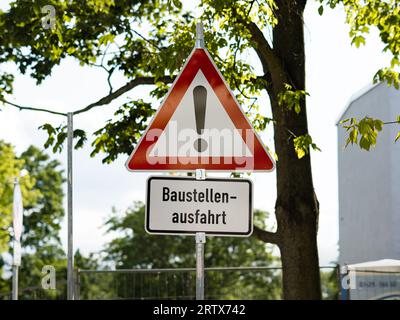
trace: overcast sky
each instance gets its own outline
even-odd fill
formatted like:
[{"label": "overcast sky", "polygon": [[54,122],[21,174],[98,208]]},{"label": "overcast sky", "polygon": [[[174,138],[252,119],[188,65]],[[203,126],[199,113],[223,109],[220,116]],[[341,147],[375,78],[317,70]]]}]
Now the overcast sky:
[{"label": "overcast sky", "polygon": [[[367,45],[359,50],[351,46],[344,14],[339,10],[326,10],[321,18],[317,12],[318,4],[309,1],[305,15],[307,91],[311,94],[307,99],[310,133],[322,152],[312,152],[313,178],[320,205],[319,252],[321,265],[327,265],[337,259],[338,246],[337,138],[335,124],[352,94],[369,84],[378,68],[386,65],[388,58],[381,53],[383,47],[374,33],[367,39]],[[100,250],[112,236],[106,236],[101,226],[110,213],[113,206],[122,212],[135,200],[144,200],[145,181],[149,174],[128,172],[123,165],[128,157],[122,156],[110,165],[102,165],[101,156],[90,158],[91,149],[88,144],[85,148],[74,153],[74,235],[75,247],[86,253]],[[22,105],[44,107],[64,112],[75,110],[97,100],[107,94],[108,90],[105,72],[100,69],[79,66],[78,62],[67,58],[61,65],[54,68],[52,75],[39,86],[31,78],[16,73],[15,90],[10,100]],[[46,122],[56,125],[66,122],[62,117],[41,113],[19,111],[7,106],[0,113],[0,138],[13,144],[20,153],[32,144],[42,147],[46,139],[46,134],[36,128]],[[134,89],[109,105],[97,108],[88,113],[77,116],[74,120],[75,128],[82,128],[90,132],[101,127],[121,103],[147,95],[148,89]],[[259,173],[251,175],[254,185],[255,193],[254,197],[255,207],[273,212],[276,195],[276,185],[275,173]],[[273,140],[269,131],[261,136],[264,142],[273,150]],[[113,84],[116,89],[127,81],[117,74],[113,79]],[[66,153],[53,156],[60,160],[66,169]],[[64,221],[62,233],[63,243],[66,248],[66,225]],[[16,70],[11,66],[7,66],[8,71]]]}]

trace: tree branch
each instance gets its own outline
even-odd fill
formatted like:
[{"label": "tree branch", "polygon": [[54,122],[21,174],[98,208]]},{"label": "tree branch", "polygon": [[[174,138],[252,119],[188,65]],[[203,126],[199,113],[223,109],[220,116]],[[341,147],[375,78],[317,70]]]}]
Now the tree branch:
[{"label": "tree branch", "polygon": [[47,109],[42,108],[28,107],[19,105],[8,101],[2,98],[0,98],[0,101],[11,106],[18,108],[20,111],[25,110],[35,111],[44,112],[57,115],[66,116],[68,115],[65,113],[55,111]]},{"label": "tree branch", "polygon": [[[100,68],[107,72],[108,76],[107,77],[107,81],[109,88],[109,94],[111,94],[113,90],[113,87],[111,83],[111,77],[115,69],[115,67],[108,69],[103,65],[103,62],[100,63],[102,64],[88,63],[91,66],[95,67]],[[103,56],[104,58],[104,55]]]},{"label": "tree branch", "polygon": [[130,90],[139,85],[151,85],[156,83],[156,81],[160,81],[165,83],[169,83],[174,82],[175,76],[164,76],[159,78],[151,77],[138,77],[121,87],[117,90],[111,93],[97,101],[81,109],[77,110],[73,112],[74,115],[86,112],[95,107],[108,104],[123,94]]},{"label": "tree branch", "polygon": [[279,244],[279,236],[275,231],[275,233],[263,230],[254,225],[253,230],[253,235],[258,239],[266,243],[271,243],[277,245]]},{"label": "tree branch", "polygon": [[115,69],[114,67],[109,70],[107,70],[108,74],[107,80],[109,87],[109,94],[111,94],[113,90],[113,87],[111,83],[111,77]]},{"label": "tree branch", "polygon": [[[137,86],[142,85],[150,85],[155,84],[158,80],[165,83],[169,83],[174,82],[175,76],[163,76],[158,78],[152,77],[138,77],[124,85],[117,90],[111,93],[97,101],[81,109],[74,111],[73,114],[74,115],[86,112],[97,106],[105,105],[111,103],[115,99]],[[0,101],[4,103],[19,109],[20,110],[26,110],[44,112],[57,115],[67,116],[67,113],[58,112],[49,109],[30,107],[22,106],[8,101],[0,97]]]},{"label": "tree branch", "polygon": [[281,60],[275,53],[273,49],[268,42],[259,28],[256,23],[252,22],[243,22],[253,36],[253,40],[256,42],[257,46],[255,50],[261,61],[265,74],[270,73],[273,80],[282,79],[288,75],[284,68]]},{"label": "tree branch", "polygon": [[155,41],[150,40],[145,37],[141,34],[135,30],[131,29],[131,31],[132,31],[140,37],[145,41],[160,51],[162,50],[162,48],[158,46],[155,42]]},{"label": "tree branch", "polygon": [[[234,16],[238,22],[242,24],[251,34],[253,40],[256,44],[255,50],[258,56],[263,67],[264,74],[270,74],[271,76],[272,83],[279,87],[282,83],[287,82],[293,85],[293,83],[290,79],[289,73],[286,70],[283,63],[272,47],[271,47],[260,28],[258,27],[256,23],[247,20],[234,11]],[[273,88],[269,87],[268,90]]]}]

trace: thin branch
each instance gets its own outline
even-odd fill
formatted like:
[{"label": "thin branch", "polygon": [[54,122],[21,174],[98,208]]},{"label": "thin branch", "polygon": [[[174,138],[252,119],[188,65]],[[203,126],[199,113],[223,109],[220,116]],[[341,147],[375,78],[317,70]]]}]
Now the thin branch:
[{"label": "thin branch", "polygon": [[107,82],[109,86],[109,94],[111,94],[113,90],[113,87],[111,81],[111,77],[115,69],[114,67],[106,71],[108,72]]},{"label": "thin branch", "polygon": [[107,69],[104,65],[105,55],[106,57],[107,52],[111,45],[111,43],[109,43],[106,48],[102,57],[101,61],[101,65],[108,74],[107,81],[107,82],[109,86],[109,94],[111,94],[113,90],[113,87],[111,83],[111,77],[115,69],[115,67],[113,67],[109,69]]},{"label": "thin branch", "polygon": [[95,102],[90,104],[82,109],[77,110],[73,112],[74,115],[86,112],[95,107],[108,104],[123,94],[137,86],[142,85],[152,85],[156,83],[156,81],[160,81],[165,83],[169,83],[174,82],[175,76],[164,76],[159,78],[151,77],[139,77],[129,82],[115,91]]},{"label": "thin branch", "polygon": [[148,39],[138,32],[132,29],[130,30],[133,32],[145,41],[160,51],[163,50],[158,45],[154,43],[154,41]]},{"label": "thin branch", "polygon": [[263,33],[259,28],[256,23],[252,22],[243,22],[253,36],[253,40],[256,42],[257,46],[255,49],[257,54],[261,60],[265,73],[278,74],[282,75],[286,73],[281,62],[279,58],[275,53],[272,47],[270,46]]},{"label": "thin branch", "polygon": [[111,83],[111,77],[115,69],[114,67],[109,69],[108,69],[103,65],[103,61],[101,64],[89,63],[88,64],[88,65],[103,69],[103,70],[107,72],[108,76],[107,77],[107,81],[109,88],[109,94],[111,94],[113,90],[113,87]]},{"label": "thin branch", "polygon": [[384,125],[391,124],[400,124],[400,122],[398,121],[390,121],[388,122],[383,122]]},{"label": "thin branch", "polygon": [[93,63],[89,62],[88,65],[91,66],[101,68],[107,72],[108,72],[108,70],[104,65],[100,64]]},{"label": "thin branch", "polygon": [[111,44],[112,43],[109,43],[104,51],[104,53],[102,55],[101,64],[100,62],[101,66],[104,66],[104,60],[109,48],[110,48]]},{"label": "thin branch", "polygon": [[1,101],[4,103],[19,109],[20,111],[25,110],[35,111],[44,112],[57,115],[66,116],[68,115],[65,113],[55,111],[47,109],[42,108],[28,107],[19,105],[8,101],[2,98],[0,98],[0,102]]},{"label": "thin branch", "polygon": [[263,230],[254,225],[253,230],[253,235],[258,239],[266,243],[270,243],[278,245],[279,243],[279,237],[278,233],[271,232]]},{"label": "thin branch", "polygon": [[237,21],[244,25],[252,35],[255,42],[256,42],[257,46],[258,47],[254,48],[261,61],[265,73],[269,72],[271,67],[269,61],[269,60],[274,61],[277,59],[273,50],[264,36],[262,32],[259,28],[255,22],[245,20],[237,14],[234,15]]},{"label": "thin branch", "polygon": [[[253,102],[250,107],[250,111],[251,109],[257,100],[257,97],[250,97],[246,95],[240,87],[235,76],[233,76],[234,81],[237,89],[241,94],[244,97],[249,100],[253,100]],[[239,52],[241,42],[241,38],[240,37],[237,41],[237,46],[234,53],[233,64],[233,69],[236,70],[237,56],[238,50]],[[246,16],[248,16],[250,12],[255,1],[254,0],[251,4]]]},{"label": "thin branch", "polygon": [[100,68],[107,72],[108,76],[107,77],[107,81],[109,88],[109,94],[111,94],[113,90],[113,87],[111,83],[111,77],[115,69],[115,67],[108,69],[105,67],[104,62],[107,52],[110,47],[111,43],[109,44],[108,44],[104,52],[103,52],[100,64],[92,63],[89,62],[88,64],[92,66]]},{"label": "thin branch", "polygon": [[[92,103],[85,107],[77,110],[73,112],[74,115],[86,112],[97,106],[105,105],[111,103],[115,99],[137,86],[142,85],[155,85],[156,81],[160,81],[166,83],[171,83],[175,80],[175,76],[164,76],[159,78],[151,77],[138,77],[121,87],[117,90],[113,92],[93,103]],[[22,106],[8,101],[0,97],[0,101],[4,103],[19,109],[20,111],[25,110],[45,112],[47,113],[64,116],[67,116],[67,113],[58,112],[49,109],[30,107]]]},{"label": "thin branch", "polygon": [[233,9],[233,14],[236,21],[243,25],[252,35],[252,39],[256,44],[255,50],[258,56],[263,67],[264,74],[271,74],[271,78],[273,83],[278,85],[284,82],[290,83],[294,87],[293,81],[291,81],[290,76],[288,72],[286,72],[285,68],[279,56],[275,52],[265,37],[263,33],[256,23],[255,23],[246,19],[249,17],[243,17],[234,10]]}]

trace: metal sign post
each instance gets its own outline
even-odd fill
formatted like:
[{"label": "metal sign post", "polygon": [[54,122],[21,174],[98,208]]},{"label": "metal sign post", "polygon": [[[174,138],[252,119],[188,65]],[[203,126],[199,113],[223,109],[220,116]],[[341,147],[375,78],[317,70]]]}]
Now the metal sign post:
[{"label": "metal sign post", "polygon": [[12,284],[12,300],[18,300],[18,267],[17,265],[13,265],[13,269]]},{"label": "metal sign post", "polygon": [[195,47],[198,48],[205,48],[204,35],[203,26],[202,22],[200,22],[196,24],[196,38]]},{"label": "metal sign post", "polygon": [[14,239],[13,244],[13,256],[12,269],[13,273],[12,284],[12,300],[18,300],[18,277],[19,267],[21,264],[21,236],[23,228],[23,200],[18,178],[14,179],[13,204],[13,235]]},{"label": "metal sign post", "polygon": [[[204,250],[206,239],[206,234],[203,232],[197,232],[195,236],[196,246],[196,300],[204,300]],[[196,180],[205,180],[205,169],[196,169]]]},{"label": "metal sign post", "polygon": [[[18,265],[13,260],[12,272],[13,270],[12,283],[12,300],[18,300]],[[19,182],[17,177],[14,180],[14,190]],[[14,258],[15,256],[15,252],[17,249],[15,245],[16,243],[16,241],[14,241]],[[14,232],[15,234],[15,229]]]},{"label": "metal sign post", "polygon": [[204,248],[206,240],[206,236],[205,233],[199,232],[195,234],[196,246],[196,300],[204,300]]},{"label": "metal sign post", "polygon": [[67,207],[68,213],[68,254],[67,277],[67,300],[74,300],[74,274],[73,270],[74,268],[73,245],[73,189],[72,185],[73,181],[72,161],[73,145],[73,113],[69,112],[67,115],[68,120],[67,127],[68,125],[67,138],[67,158],[68,176],[67,180],[68,186],[67,190],[68,196],[68,203]]}]

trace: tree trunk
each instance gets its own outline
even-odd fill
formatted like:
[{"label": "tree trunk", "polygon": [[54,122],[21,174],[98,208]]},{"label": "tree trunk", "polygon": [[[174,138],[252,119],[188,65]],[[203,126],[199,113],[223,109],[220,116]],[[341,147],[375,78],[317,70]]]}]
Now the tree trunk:
[{"label": "tree trunk", "polygon": [[305,0],[277,0],[278,10],[278,24],[273,31],[274,51],[286,72],[276,75],[272,74],[273,93],[270,93],[273,117],[276,122],[274,127],[275,137],[275,148],[278,156],[277,167],[277,200],[275,209],[278,226],[279,244],[283,269],[283,295],[285,299],[321,299],[319,264],[317,246],[318,210],[318,203],[314,191],[311,168],[310,156],[306,155],[302,159],[298,159],[293,143],[293,135],[300,136],[308,133],[306,107],[305,101],[301,101],[301,110],[299,114],[294,111],[278,105],[278,93],[284,91],[284,83],[290,83],[295,90],[305,90],[305,63],[303,21],[303,13],[306,2]]}]

